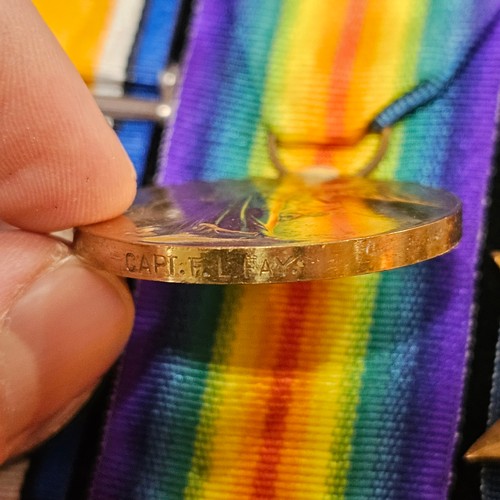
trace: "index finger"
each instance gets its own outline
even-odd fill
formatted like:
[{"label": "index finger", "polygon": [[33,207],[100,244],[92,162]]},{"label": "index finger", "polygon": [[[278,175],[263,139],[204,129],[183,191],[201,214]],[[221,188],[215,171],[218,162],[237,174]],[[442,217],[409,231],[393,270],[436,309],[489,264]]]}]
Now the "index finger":
[{"label": "index finger", "polygon": [[0,218],[13,225],[34,231],[45,232],[94,222],[117,216],[129,206],[135,194],[135,173],[130,161],[115,135],[103,117],[87,88],[30,1],[26,0],[0,0],[2,5],[0,23]]}]

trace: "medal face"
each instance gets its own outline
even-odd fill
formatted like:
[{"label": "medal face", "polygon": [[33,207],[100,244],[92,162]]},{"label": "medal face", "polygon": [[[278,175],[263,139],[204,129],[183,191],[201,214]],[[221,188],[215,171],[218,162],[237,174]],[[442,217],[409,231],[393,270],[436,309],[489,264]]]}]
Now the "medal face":
[{"label": "medal face", "polygon": [[458,243],[461,233],[461,206],[459,200],[450,193],[413,184],[353,178],[341,178],[325,182],[309,183],[300,177],[291,175],[276,179],[255,178],[241,181],[195,182],[163,188],[153,187],[140,189],[133,206],[122,216],[109,221],[78,228],[75,235],[75,252],[92,265],[121,276],[169,282],[219,284],[246,283],[268,283],[326,279],[381,271],[416,263],[446,253]]}]

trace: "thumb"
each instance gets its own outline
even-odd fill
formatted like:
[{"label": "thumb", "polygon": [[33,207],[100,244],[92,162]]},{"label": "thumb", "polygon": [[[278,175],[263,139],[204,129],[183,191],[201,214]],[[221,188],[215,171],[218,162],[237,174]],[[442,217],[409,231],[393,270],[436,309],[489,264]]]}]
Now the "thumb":
[{"label": "thumb", "polygon": [[34,446],[58,430],[79,407],[100,378],[122,349],[132,326],[133,304],[125,285],[117,278],[88,268],[70,253],[66,245],[47,236],[12,229],[0,232],[1,273],[0,290],[0,463]]},{"label": "thumb", "polygon": [[[4,0],[0,20],[0,158],[0,219],[25,230],[47,232],[115,217],[127,208],[134,196],[135,188],[133,168],[111,128],[107,125],[84,84],[29,0]],[[73,256],[65,245],[47,236],[0,228],[0,462],[33,446],[57,430],[82,403],[98,380],[122,349],[131,328],[133,309],[130,296],[119,279],[89,269]]]}]

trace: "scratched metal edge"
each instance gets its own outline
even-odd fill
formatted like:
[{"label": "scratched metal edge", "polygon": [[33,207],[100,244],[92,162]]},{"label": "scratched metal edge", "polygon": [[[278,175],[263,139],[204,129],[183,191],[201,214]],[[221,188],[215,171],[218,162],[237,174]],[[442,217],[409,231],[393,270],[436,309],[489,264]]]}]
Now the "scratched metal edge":
[{"label": "scratched metal edge", "polygon": [[90,265],[123,277],[177,283],[200,284],[252,284],[279,283],[325,279],[332,279],[393,269],[418,263],[447,253],[459,243],[461,235],[461,207],[458,203],[454,212],[436,221],[392,233],[385,233],[357,239],[307,245],[247,247],[200,247],[143,243],[132,244],[95,235],[83,229],[77,229],[75,235],[74,252]]}]

